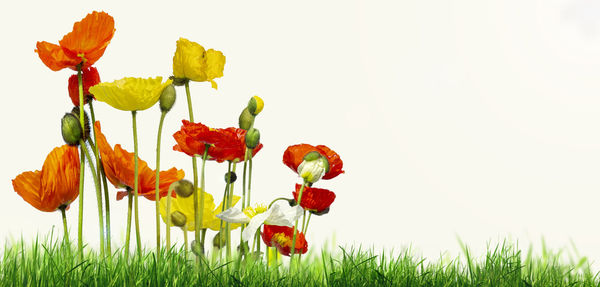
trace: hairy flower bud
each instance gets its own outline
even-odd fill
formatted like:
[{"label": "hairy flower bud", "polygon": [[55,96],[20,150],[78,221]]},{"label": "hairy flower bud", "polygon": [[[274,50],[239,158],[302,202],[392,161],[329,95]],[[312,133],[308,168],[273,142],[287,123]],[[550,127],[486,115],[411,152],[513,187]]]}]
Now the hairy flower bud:
[{"label": "hairy flower bud", "polygon": [[220,249],[226,245],[226,241],[225,234],[220,233],[222,232],[217,232],[217,233],[213,239],[213,246]]},{"label": "hairy flower bud", "polygon": [[[84,132],[82,136],[82,138],[85,142],[89,137],[90,133],[90,121],[87,112],[86,113],[84,109]],[[80,110],[78,106],[74,106],[70,113],[76,117],[79,122],[80,118]]]},{"label": "hairy flower bud", "polygon": [[178,196],[184,198],[186,198],[193,194],[194,188],[193,183],[188,180],[185,179],[181,179],[173,184],[173,188]]},{"label": "hairy flower bud", "polygon": [[170,79],[174,82],[171,83],[176,86],[181,86],[185,85],[185,83],[189,82],[189,80],[184,78],[177,78],[173,76],[170,76],[169,79]]},{"label": "hairy flower bud", "polygon": [[197,243],[194,239],[191,243],[191,249],[194,254],[198,256],[200,256],[204,255],[204,247],[199,243]]},{"label": "hairy flower bud", "polygon": [[176,91],[173,85],[172,84],[167,86],[166,86],[161,93],[161,95],[159,99],[159,103],[161,111],[164,112],[169,112],[173,106],[175,102],[176,98]]},{"label": "hairy flower bud", "polygon": [[250,129],[253,125],[255,117],[249,112],[248,108],[245,108],[242,112],[239,117],[239,127],[242,129],[246,130]]},{"label": "hairy flower bud", "polygon": [[255,116],[259,114],[262,110],[264,106],[264,102],[261,98],[257,96],[253,96],[249,101],[247,106],[248,110],[251,114]]},{"label": "hairy flower bud", "polygon": [[246,134],[245,137],[245,143],[247,148],[252,149],[253,149],[259,144],[260,140],[260,134],[259,130],[254,128],[250,128]]},{"label": "hairy flower bud", "polygon": [[234,183],[236,181],[237,177],[236,173],[234,172],[229,172],[227,173],[226,173],[224,178],[226,183]]},{"label": "hairy flower bud", "polygon": [[176,211],[172,213],[171,214],[171,222],[174,226],[183,227],[186,223],[187,219],[185,215],[182,212]]},{"label": "hairy flower bud", "polygon": [[79,119],[72,114],[66,113],[61,120],[61,129],[63,138],[66,143],[71,146],[75,146],[79,145],[79,142],[82,137],[82,130]]}]

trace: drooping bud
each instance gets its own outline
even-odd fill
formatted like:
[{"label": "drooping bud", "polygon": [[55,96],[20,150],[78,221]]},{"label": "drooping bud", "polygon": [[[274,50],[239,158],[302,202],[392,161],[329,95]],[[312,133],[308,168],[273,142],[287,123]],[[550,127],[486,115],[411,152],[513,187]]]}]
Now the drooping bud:
[{"label": "drooping bud", "polygon": [[176,98],[176,92],[174,87],[172,84],[167,86],[163,89],[159,101],[160,108],[162,112],[169,112],[173,106],[175,102]]},{"label": "drooping bud", "polygon": [[171,213],[171,222],[174,226],[183,227],[186,223],[187,220],[186,215],[178,211],[174,211],[176,212]]},{"label": "drooping bud", "polygon": [[224,234],[221,234],[221,232],[217,232],[217,233],[213,239],[213,245],[215,248],[219,248],[219,249],[225,246],[226,244],[226,239]]},{"label": "drooping bud", "polygon": [[249,101],[247,106],[248,110],[251,114],[255,116],[259,114],[262,110],[264,106],[264,102],[261,98],[257,96],[253,96]]},{"label": "drooping bud", "polygon": [[[89,137],[90,133],[90,121],[87,112],[86,113],[84,109],[84,132],[82,136],[82,138],[85,142]],[[70,113],[76,117],[79,122],[80,118],[80,110],[78,106],[74,106]]]},{"label": "drooping bud", "polygon": [[244,130],[246,130],[250,129],[253,125],[255,117],[249,112],[248,108],[245,108],[242,112],[239,117],[239,127]]},{"label": "drooping bud", "polygon": [[234,172],[229,172],[227,173],[226,173],[224,178],[226,183],[234,183],[236,181],[237,177],[236,173]]},{"label": "drooping bud", "polygon": [[61,120],[61,129],[63,138],[66,143],[71,146],[75,146],[79,145],[79,142],[82,137],[82,131],[79,119],[72,114],[66,113]]},{"label": "drooping bud", "polygon": [[254,128],[250,128],[246,134],[245,137],[246,148],[247,147],[250,149],[254,149],[259,144],[260,140],[260,134],[259,130]]},{"label": "drooping bud", "polygon": [[203,256],[204,254],[204,247],[199,243],[197,243],[194,239],[191,243],[191,249],[193,253],[197,256]]},{"label": "drooping bud", "polygon": [[186,198],[192,195],[194,190],[193,191],[194,188],[193,183],[188,180],[184,179],[183,179],[174,183],[173,189],[174,189],[176,193],[179,197]]},{"label": "drooping bud", "polygon": [[168,78],[172,80],[172,84],[176,86],[181,86],[185,85],[185,83],[189,82],[189,80],[184,78],[177,78],[173,76],[171,76]]},{"label": "drooping bud", "polygon": [[297,171],[300,177],[309,183],[313,183],[318,181],[329,169],[329,164],[326,158],[321,155],[317,152],[310,152],[304,157],[304,161],[299,165]]}]

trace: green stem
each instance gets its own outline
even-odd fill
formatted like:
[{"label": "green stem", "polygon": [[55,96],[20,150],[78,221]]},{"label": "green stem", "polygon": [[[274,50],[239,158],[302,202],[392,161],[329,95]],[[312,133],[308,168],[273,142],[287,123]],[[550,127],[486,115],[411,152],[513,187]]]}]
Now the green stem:
[{"label": "green stem", "polygon": [[66,206],[62,206],[58,208],[62,211],[61,212],[63,225],[64,235],[63,239],[66,246],[67,244],[68,246],[69,238],[67,227],[67,222],[65,210],[66,210]]},{"label": "green stem", "polygon": [[188,241],[187,222],[182,229],[183,234],[184,238],[184,253],[187,258],[188,248]]},{"label": "green stem", "polygon": [[193,124],[194,120],[193,114],[192,103],[190,93],[189,85],[189,81],[186,81],[185,84],[186,93],[188,106],[188,111],[190,120]]},{"label": "green stem", "polygon": [[[230,183],[228,180],[226,183],[221,206],[222,207],[221,211],[222,213],[226,209]],[[223,229],[224,221],[220,219],[220,228],[219,233],[220,239],[219,237],[219,242],[221,242],[222,238],[226,238],[228,237],[224,234],[226,233],[226,229],[225,230]],[[220,261],[221,260],[222,262],[222,256],[221,258],[222,252],[222,248],[219,248]],[[231,162],[229,162],[228,167],[228,173],[231,172]],[[229,223],[225,223],[226,228],[228,224]]]},{"label": "green stem", "polygon": [[97,199],[98,207],[99,227],[100,233],[100,253],[103,258],[104,256],[104,223],[103,218],[102,201],[102,197],[100,183],[92,160],[85,143],[81,138],[80,140],[80,144],[84,152],[86,157],[89,162],[90,167],[96,190]]},{"label": "green stem", "polygon": [[253,157],[252,152],[253,154],[252,149],[251,152],[249,154],[249,168],[248,185],[248,189],[247,202],[247,206],[250,206],[251,204],[251,190],[252,172],[252,159]]},{"label": "green stem", "polygon": [[[226,224],[227,242],[227,260],[230,261],[231,259],[231,227],[229,223]],[[229,183],[229,191],[227,201],[228,208],[232,208],[232,202],[234,187],[234,182]],[[235,173],[237,163],[233,163],[233,167],[231,172]]]},{"label": "green stem", "polygon": [[80,262],[83,262],[83,205],[83,199],[84,195],[83,191],[85,170],[85,155],[83,151],[83,147],[80,147],[80,170],[79,193],[79,204],[78,227],[78,253]]},{"label": "green stem", "polygon": [[139,216],[138,193],[138,185],[139,187],[138,178],[139,174],[138,167],[139,163],[138,156],[138,147],[137,134],[136,115],[137,111],[132,111],[133,136],[134,140],[134,169],[135,167],[134,174],[134,205],[135,211],[134,209],[135,214],[134,215],[136,234],[137,247],[138,255],[142,254],[141,242],[139,224]]},{"label": "green stem", "polygon": [[127,222],[127,226],[125,248],[125,259],[126,263],[128,261],[129,253],[130,241],[131,227],[132,209],[133,201],[133,197],[131,193],[131,189],[127,187],[128,197],[128,207]]},{"label": "green stem", "polygon": [[[95,129],[92,128],[93,133],[93,142],[90,142],[90,146],[91,146],[95,156],[96,160],[97,168],[97,172],[98,176],[102,179],[101,185],[104,189],[104,193],[106,214],[106,248],[107,254],[111,255],[111,243],[110,220],[110,209],[108,189],[107,181],[102,162],[101,162],[100,158],[100,154],[98,150]],[[95,122],[95,114],[92,99],[88,103],[90,109],[90,113],[92,122],[91,125],[93,126]]]},{"label": "green stem", "polygon": [[167,197],[166,217],[166,239],[167,249],[169,250],[171,249],[170,238],[170,229],[172,224],[171,221],[171,205],[172,199],[171,192],[172,194],[172,189],[170,186],[169,191]]},{"label": "green stem", "polygon": [[[165,111],[161,112],[161,117],[159,123],[157,139],[156,158],[155,195],[155,199],[156,233],[157,246],[156,253],[160,255],[160,213],[159,206],[160,196],[159,192],[160,178],[160,156],[161,136],[164,119],[166,115]],[[158,263],[160,256],[157,256]]]},{"label": "green stem", "polygon": [[[195,242],[197,245],[200,240],[200,231],[199,226],[200,222],[198,222],[199,218],[198,194],[198,180],[197,161],[195,156],[192,156],[193,173],[194,179],[193,181],[194,185],[193,191],[194,207],[195,231]],[[188,106],[188,110],[190,122],[194,122],[192,103],[189,86],[189,81],[186,81],[185,84],[186,94]],[[197,260],[199,260],[199,256],[197,256]]]},{"label": "green stem", "polygon": [[306,226],[304,227],[302,232],[304,235],[305,237],[306,235],[309,224],[312,214],[312,213],[313,212],[309,213],[308,218],[306,222]]},{"label": "green stem", "polygon": [[[293,234],[292,245],[290,255],[290,260],[293,260],[293,256],[295,252],[295,248],[297,239],[297,233],[298,219],[297,219],[293,228]],[[303,192],[305,187],[307,183],[308,182],[304,181],[299,192],[298,199],[298,205],[300,205],[302,197]],[[290,264],[290,270],[291,272],[292,265],[291,261]]]},{"label": "green stem", "polygon": [[[85,157],[83,152],[83,148],[81,148],[80,163],[80,171],[79,194],[79,207],[78,230],[78,246],[79,256],[80,262],[83,262],[83,231],[83,198],[85,167]],[[78,83],[80,110],[80,124],[82,128],[85,126],[84,121],[83,98],[83,91],[82,70],[81,72],[82,64],[77,65],[78,79]]]},{"label": "green stem", "polygon": [[[199,205],[199,211],[195,220],[195,229],[198,230],[202,229],[203,217],[204,210],[205,188],[205,165],[207,160],[209,145],[205,145],[204,153],[202,158],[201,179],[201,189],[199,199],[200,200]],[[201,241],[196,241],[196,243],[200,242],[201,248],[200,250],[204,251],[204,237]]]}]

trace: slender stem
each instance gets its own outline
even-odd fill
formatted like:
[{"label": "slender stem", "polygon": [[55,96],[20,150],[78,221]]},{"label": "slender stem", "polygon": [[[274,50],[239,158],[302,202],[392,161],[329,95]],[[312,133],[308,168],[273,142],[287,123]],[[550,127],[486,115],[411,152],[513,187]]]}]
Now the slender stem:
[{"label": "slender stem", "polygon": [[249,154],[249,168],[248,185],[248,189],[247,202],[247,206],[250,206],[251,204],[251,191],[252,173],[252,156],[253,158],[252,152],[253,154],[252,149],[251,152]]},{"label": "slender stem", "polygon": [[[231,227],[229,223],[226,224],[227,242],[227,256],[228,262],[231,258]],[[234,182],[231,182],[229,185],[230,190],[229,190],[227,202],[228,202],[228,208],[232,208],[232,202],[234,187]],[[233,167],[231,172],[235,173],[237,163],[233,163]]]},{"label": "slender stem", "polygon": [[172,198],[171,193],[172,193],[171,188],[170,186],[169,191],[169,192],[167,196],[166,218],[166,239],[167,249],[169,250],[171,249],[170,238],[170,229],[172,225],[171,220],[171,206]]},{"label": "slender stem", "polygon": [[184,238],[184,253],[187,258],[188,248],[188,241],[187,222],[182,229],[183,234]]},{"label": "slender stem", "polygon": [[[83,148],[81,148],[80,163],[80,171],[79,194],[79,207],[78,230],[78,250],[80,262],[83,262],[83,231],[83,199],[84,197],[83,192],[84,188],[85,162],[85,156],[83,152]],[[83,98],[83,89],[82,72],[81,70],[82,64],[77,65],[78,77],[78,82],[80,110],[80,124],[83,130],[84,124]]]},{"label": "slender stem", "polygon": [[68,245],[69,240],[69,236],[67,228],[67,222],[65,210],[67,208],[62,206],[59,208],[61,211],[63,225],[64,235],[63,239],[66,246],[67,245]]},{"label": "slender stem", "polygon": [[242,200],[242,210],[244,210],[247,205],[246,204],[246,189],[247,183],[246,179],[247,174],[248,154],[249,149],[247,147],[245,153],[244,158],[243,177],[243,184],[242,191],[243,189]]},{"label": "slender stem", "polygon": [[[195,242],[197,245],[200,241],[200,231],[199,224],[202,222],[199,222],[199,217],[198,194],[198,180],[197,161],[195,156],[192,156],[192,161],[194,178],[193,182],[194,184],[194,191],[193,195],[194,203],[194,208],[195,230]],[[190,122],[194,122],[192,102],[190,92],[189,85],[189,81],[186,81],[185,84],[186,93],[188,106],[188,110]],[[199,260],[199,256],[197,256],[197,260]]]},{"label": "slender stem", "polygon": [[100,253],[103,258],[104,256],[104,225],[103,217],[102,202],[102,197],[100,183],[95,169],[94,164],[88,151],[85,142],[80,138],[80,144],[84,152],[86,157],[89,162],[90,167],[96,190],[97,199],[98,207],[99,227],[100,233]]},{"label": "slender stem", "polygon": [[304,236],[306,236],[307,231],[309,224],[312,214],[312,213],[313,212],[309,213],[308,218],[306,222],[306,226],[304,227],[302,233],[303,231]]},{"label": "slender stem", "polygon": [[[229,182],[227,182],[224,190],[222,202],[221,200],[221,212],[225,212],[224,211],[226,207],[228,191],[229,191]],[[219,233],[219,243],[221,244],[224,237],[224,221],[219,219],[220,224]],[[219,257],[222,262],[222,249],[223,248],[219,247]],[[229,172],[231,167],[232,166],[229,166],[228,171]]]},{"label": "slender stem", "polygon": [[[161,117],[159,123],[157,139],[156,156],[156,163],[155,198],[156,234],[157,246],[156,253],[160,255],[160,212],[159,208],[160,194],[159,190],[160,182],[160,156],[161,136],[164,119],[166,115],[165,111],[161,112]],[[157,260],[159,260],[160,256],[157,256]]]},{"label": "slender stem", "polygon": [[[201,179],[201,187],[199,199],[200,200],[199,205],[199,211],[195,220],[195,229],[198,230],[202,229],[203,217],[204,211],[205,205],[204,207],[205,191],[205,165],[207,160],[209,145],[205,145],[204,153],[202,158]],[[196,244],[200,243],[201,247],[200,250],[204,251],[204,237],[201,241],[196,241]]]},{"label": "slender stem", "polygon": [[186,93],[188,106],[188,109],[190,121],[191,122],[193,123],[194,121],[193,113],[192,104],[190,93],[189,85],[189,81],[186,81],[185,84]]},{"label": "slender stem", "polygon": [[128,195],[128,207],[127,222],[127,226],[125,248],[125,261],[127,262],[129,255],[130,240],[131,228],[132,208],[133,202],[133,198],[130,187],[127,189]]},{"label": "slender stem", "polygon": [[139,174],[138,167],[139,163],[138,156],[138,147],[137,134],[136,115],[137,111],[132,111],[133,136],[134,140],[134,169],[135,167],[134,174],[134,203],[135,213],[134,215],[136,234],[137,247],[138,255],[142,254],[141,242],[139,224],[139,217],[138,194],[138,185],[139,187],[138,178]]},{"label": "slender stem", "polygon": [[[293,234],[292,245],[290,255],[290,260],[292,260],[293,260],[293,256],[295,252],[295,248],[297,239],[297,233],[298,219],[297,219],[293,228]],[[298,199],[298,205],[300,205],[302,197],[303,192],[305,187],[307,183],[308,182],[304,181],[299,192]],[[290,262],[290,270],[291,272],[292,265],[291,261]]]}]

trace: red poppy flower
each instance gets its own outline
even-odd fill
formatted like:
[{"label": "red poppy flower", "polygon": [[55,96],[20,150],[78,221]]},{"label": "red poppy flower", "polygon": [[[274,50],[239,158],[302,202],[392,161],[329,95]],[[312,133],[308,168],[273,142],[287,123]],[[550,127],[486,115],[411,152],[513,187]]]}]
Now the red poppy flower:
[{"label": "red poppy flower", "polygon": [[[305,186],[302,195],[300,206],[305,209],[313,212],[317,214],[321,214],[327,211],[337,196],[332,192],[330,190]],[[293,193],[294,198],[297,202],[299,193],[301,186],[300,184],[296,184],[296,189]]]},{"label": "red poppy flower", "polygon": [[[124,188],[133,190],[134,186],[134,174],[135,170],[134,153],[130,153],[123,149],[118,143],[113,150],[102,133],[101,130],[100,122],[96,121],[94,125],[97,140],[98,150],[100,151],[101,159],[107,177],[112,184],[117,188]],[[156,171],[148,167],[145,161],[138,159],[138,194],[145,197],[150,200],[155,201],[155,193]],[[184,178],[184,171],[173,168],[160,172],[159,196],[163,197],[167,195],[169,187],[173,182],[178,181]],[[117,200],[120,200],[129,193],[126,191],[121,191],[117,193]]]},{"label": "red poppy flower", "polygon": [[322,145],[313,146],[309,144],[300,144],[294,145],[288,147],[284,153],[283,158],[283,163],[295,172],[298,173],[298,166],[303,162],[304,158],[307,154],[311,152],[316,151],[324,157],[326,158],[329,164],[329,171],[323,175],[322,179],[330,179],[335,177],[344,172],[346,172],[342,170],[343,166],[343,162],[338,154],[326,146]]},{"label": "red poppy flower", "polygon": [[[83,92],[84,104],[86,104],[89,98],[94,96],[89,93],[89,88],[101,82],[98,70],[94,67],[90,67],[83,70],[82,76]],[[69,78],[68,83],[68,92],[73,104],[76,106],[79,106],[79,90],[78,77],[76,73]]]},{"label": "red poppy flower", "polygon": [[51,212],[56,210],[62,206],[67,206],[76,199],[79,194],[80,164],[78,149],[75,147],[64,145],[60,147],[54,148],[46,158],[41,171],[27,171],[17,176],[12,182],[14,190],[27,202],[40,211]]},{"label": "red poppy flower", "polygon": [[[261,234],[263,241],[267,246],[272,247],[276,247],[282,255],[290,256],[291,248],[293,244],[293,228],[285,226],[265,225]],[[302,254],[306,253],[308,249],[308,245],[304,235],[302,232],[297,231],[296,240],[295,250],[295,254]]]},{"label": "red poppy flower", "polygon": [[[182,120],[182,128],[173,135],[177,143],[172,150],[183,152],[190,156],[203,156],[206,144],[210,145],[207,156],[208,160],[216,160],[217,162],[230,161],[243,161],[246,149],[245,140],[246,131],[242,129],[232,127],[224,129],[214,129],[200,123],[192,123],[186,120]],[[264,146],[260,143],[253,151],[253,156]]]},{"label": "red poppy flower", "polygon": [[94,64],[103,54],[106,48],[115,33],[113,17],[104,12],[98,12],[94,11],[78,22],[74,23],[72,32],[67,34],[59,41],[59,45],[54,44],[43,41],[36,44],[37,49],[35,50],[44,64],[52,70],[57,71],[67,67],[75,70],[77,65],[83,63],[82,68],[87,68]]}]

